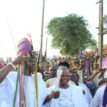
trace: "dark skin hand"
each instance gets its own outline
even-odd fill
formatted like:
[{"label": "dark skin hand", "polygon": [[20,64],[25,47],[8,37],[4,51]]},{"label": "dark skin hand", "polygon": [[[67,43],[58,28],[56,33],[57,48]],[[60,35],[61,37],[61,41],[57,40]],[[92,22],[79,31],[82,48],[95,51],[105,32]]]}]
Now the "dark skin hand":
[{"label": "dark skin hand", "polygon": [[79,70],[82,70],[84,66],[85,62],[83,61],[81,61],[79,68]]},{"label": "dark skin hand", "polygon": [[37,56],[39,54],[38,51],[32,51],[32,55]]},{"label": "dark skin hand", "polygon": [[103,73],[102,70],[98,69],[100,70],[96,70],[98,71],[94,73],[90,76],[89,77],[87,80],[87,81],[91,81],[95,78],[98,73],[100,73],[99,79],[100,78],[101,78]]},{"label": "dark skin hand", "polygon": [[96,57],[95,55],[94,61],[95,59],[95,63],[97,63],[100,57],[98,54]]},{"label": "dark skin hand", "polygon": [[24,57],[20,56],[19,56],[15,58],[12,63],[13,63],[13,65],[21,64],[24,60]]},{"label": "dark skin hand", "polygon": [[60,92],[58,91],[54,92],[56,91],[52,91],[50,95],[47,96],[43,104],[45,104],[51,100],[52,98],[56,99],[59,98],[60,94]]},{"label": "dark skin hand", "polygon": [[52,98],[56,99],[59,98],[60,94],[60,92],[58,91],[54,92],[56,91],[53,91],[51,92]]},{"label": "dark skin hand", "polygon": [[102,84],[107,83],[107,78],[103,78],[99,83],[99,86],[104,85]]}]

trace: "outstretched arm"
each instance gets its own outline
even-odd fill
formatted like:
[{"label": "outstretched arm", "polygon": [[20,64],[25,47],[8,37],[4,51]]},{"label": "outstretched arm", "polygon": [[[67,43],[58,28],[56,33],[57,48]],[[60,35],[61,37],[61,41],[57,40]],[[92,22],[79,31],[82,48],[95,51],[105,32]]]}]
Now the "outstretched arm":
[{"label": "outstretched arm", "polygon": [[24,58],[21,56],[19,56],[11,63],[13,64],[10,64],[9,64],[0,70],[0,83],[4,80],[8,73],[12,70],[13,66],[11,65],[14,64],[12,65],[16,65],[22,63]]},{"label": "outstretched arm", "polygon": [[0,84],[2,82],[9,72],[10,71],[12,70],[13,66],[9,64],[9,65],[6,66],[0,70]]},{"label": "outstretched arm", "polygon": [[96,76],[98,73],[98,72],[94,73],[86,80],[89,81],[93,81]]}]

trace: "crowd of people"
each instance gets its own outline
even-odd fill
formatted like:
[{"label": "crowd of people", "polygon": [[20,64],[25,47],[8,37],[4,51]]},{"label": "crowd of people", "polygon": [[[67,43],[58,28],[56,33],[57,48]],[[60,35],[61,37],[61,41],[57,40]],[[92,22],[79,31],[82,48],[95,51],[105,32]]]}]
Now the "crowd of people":
[{"label": "crowd of people", "polygon": [[[75,85],[82,88],[85,98],[86,99],[88,104],[92,107],[98,107],[96,106],[102,107],[103,100],[104,90],[106,90],[107,78],[107,67],[103,67],[102,70],[99,66],[98,61],[100,56],[96,55],[96,57],[94,54],[88,55],[87,53],[87,55],[75,57],[73,58],[74,57],[63,58],[65,57],[61,58],[61,57],[57,59],[54,59],[51,61],[55,60],[54,61],[54,63],[51,68],[49,65],[48,65],[50,68],[48,73],[47,70],[44,74],[45,78],[44,80],[46,80],[46,84],[47,88],[54,86],[55,86],[56,76],[58,63],[68,62],[67,63],[69,64],[69,68],[70,84]],[[107,92],[105,93],[106,95],[107,97]],[[105,101],[107,102],[107,98]],[[52,62],[49,64],[51,65]],[[103,87],[102,89],[100,88]],[[101,90],[100,92],[98,91]],[[52,75],[53,73],[53,77]],[[86,61],[87,60],[89,61]],[[52,79],[49,79],[50,78]]]},{"label": "crowd of people", "polygon": [[88,54],[88,53],[84,55],[82,54],[78,56],[62,57],[50,59],[45,60],[47,59],[44,58],[42,64],[38,63],[38,54],[36,51],[32,51],[32,45],[30,40],[24,38],[19,42],[18,47],[18,56],[12,61],[7,61],[7,63],[0,63],[0,107],[107,107],[107,67],[100,68],[98,61],[100,57],[100,56],[93,54]]}]

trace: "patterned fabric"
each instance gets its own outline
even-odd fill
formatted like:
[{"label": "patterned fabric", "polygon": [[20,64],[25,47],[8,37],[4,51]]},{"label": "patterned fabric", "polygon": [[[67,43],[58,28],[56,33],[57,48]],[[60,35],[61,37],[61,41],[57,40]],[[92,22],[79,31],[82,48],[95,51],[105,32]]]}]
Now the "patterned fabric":
[{"label": "patterned fabric", "polygon": [[18,49],[18,55],[26,56],[30,53],[31,49],[31,44],[29,40],[25,38],[23,39],[19,42]]},{"label": "patterned fabric", "polygon": [[30,46],[26,47],[28,46],[25,47],[18,52],[19,55],[26,56],[28,55],[29,52],[30,54],[31,48]]}]

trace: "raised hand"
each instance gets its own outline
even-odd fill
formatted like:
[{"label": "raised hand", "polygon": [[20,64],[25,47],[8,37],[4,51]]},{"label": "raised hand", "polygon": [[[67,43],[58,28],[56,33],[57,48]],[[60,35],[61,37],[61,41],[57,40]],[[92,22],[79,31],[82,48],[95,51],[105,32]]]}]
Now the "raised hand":
[{"label": "raised hand", "polygon": [[21,64],[24,60],[24,57],[23,56],[19,56],[15,58],[12,63],[13,63],[13,65]]},{"label": "raised hand", "polygon": [[38,51],[32,51],[32,55],[35,56],[37,56],[39,54]]},{"label": "raised hand", "polygon": [[56,99],[59,98],[60,94],[60,92],[58,91],[54,92],[56,91],[53,91],[51,92],[52,98]]}]

